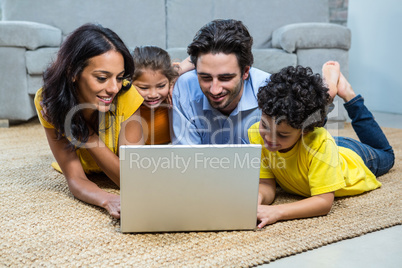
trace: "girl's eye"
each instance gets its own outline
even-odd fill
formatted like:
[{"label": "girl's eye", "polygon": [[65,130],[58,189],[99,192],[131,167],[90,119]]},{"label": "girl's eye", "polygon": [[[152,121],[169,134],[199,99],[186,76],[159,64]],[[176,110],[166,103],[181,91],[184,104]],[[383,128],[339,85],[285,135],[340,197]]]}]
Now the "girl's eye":
[{"label": "girl's eye", "polygon": [[126,78],[122,77],[117,77],[117,81],[120,82],[124,82],[122,81]]},{"label": "girl's eye", "polygon": [[165,84],[161,85],[159,85],[158,88],[163,88],[167,85]]},{"label": "girl's eye", "polygon": [[100,82],[104,82],[108,79],[105,77],[97,77],[97,80]]}]

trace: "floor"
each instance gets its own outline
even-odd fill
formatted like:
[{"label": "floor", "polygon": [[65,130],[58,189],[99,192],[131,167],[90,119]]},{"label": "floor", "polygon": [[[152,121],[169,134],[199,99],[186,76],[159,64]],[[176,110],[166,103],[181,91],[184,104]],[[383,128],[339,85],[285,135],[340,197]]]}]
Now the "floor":
[{"label": "floor", "polygon": [[[340,267],[347,268],[351,267],[356,268],[362,267],[367,268],[375,268],[379,267],[396,268],[402,267],[402,225],[392,227],[371,233],[355,238],[341,241],[316,249],[299,254],[277,260],[268,264],[261,265],[260,267],[279,268],[285,267],[312,268],[325,268]],[[402,128],[402,115],[391,114],[378,112],[373,112],[374,116],[379,124],[383,127]]]}]

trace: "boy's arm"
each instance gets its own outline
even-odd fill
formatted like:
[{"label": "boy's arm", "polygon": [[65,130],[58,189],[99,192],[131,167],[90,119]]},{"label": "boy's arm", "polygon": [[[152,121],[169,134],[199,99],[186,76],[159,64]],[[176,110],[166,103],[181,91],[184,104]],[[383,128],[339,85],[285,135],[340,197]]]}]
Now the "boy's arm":
[{"label": "boy's arm", "polygon": [[258,205],[263,205],[261,204],[267,205],[271,204],[274,200],[276,191],[276,184],[275,179],[262,179],[260,178],[259,186]]},{"label": "boy's arm", "polygon": [[332,206],[334,199],[334,192],[330,192],[310,197],[296,202],[271,206],[263,205],[258,206],[257,218],[261,221],[258,225],[258,228],[262,228],[267,224],[272,224],[280,220],[284,220],[320,216],[328,214]]}]

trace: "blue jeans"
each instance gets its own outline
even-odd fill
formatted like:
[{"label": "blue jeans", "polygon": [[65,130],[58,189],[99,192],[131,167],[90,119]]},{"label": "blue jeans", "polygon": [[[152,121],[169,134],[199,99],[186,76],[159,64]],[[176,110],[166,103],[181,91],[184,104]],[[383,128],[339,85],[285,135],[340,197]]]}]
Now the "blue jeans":
[{"label": "blue jeans", "polygon": [[394,152],[382,130],[374,119],[372,114],[364,104],[364,98],[360,95],[358,95],[344,105],[352,122],[351,123],[356,133],[360,140],[360,142],[350,138],[344,137],[334,137],[335,140],[338,146],[349,148],[357,153],[363,160],[365,164],[376,176],[380,176],[388,172],[393,167],[395,159]]}]

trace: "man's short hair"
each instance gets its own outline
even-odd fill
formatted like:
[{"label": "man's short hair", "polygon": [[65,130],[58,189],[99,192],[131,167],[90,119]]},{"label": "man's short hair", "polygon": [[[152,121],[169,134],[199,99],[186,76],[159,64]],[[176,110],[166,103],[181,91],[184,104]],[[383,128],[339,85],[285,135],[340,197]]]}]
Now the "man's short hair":
[{"label": "man's short hair", "polygon": [[187,51],[190,56],[192,62],[196,66],[198,57],[202,54],[210,53],[215,54],[219,53],[230,54],[234,53],[236,55],[241,72],[243,74],[246,66],[251,66],[253,63],[253,58],[252,49],[253,39],[245,25],[240,21],[229,19],[220,19],[218,20],[214,20],[203,26],[196,34],[192,42],[188,47]]}]

